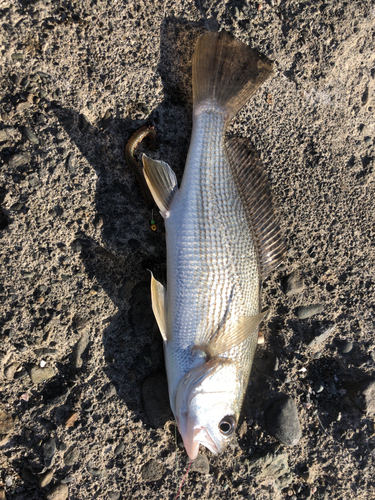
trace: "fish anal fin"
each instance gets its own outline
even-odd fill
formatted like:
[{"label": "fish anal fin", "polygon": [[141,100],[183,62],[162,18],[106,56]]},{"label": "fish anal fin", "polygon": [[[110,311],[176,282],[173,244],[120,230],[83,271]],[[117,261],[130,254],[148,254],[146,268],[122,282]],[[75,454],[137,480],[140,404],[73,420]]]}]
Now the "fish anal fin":
[{"label": "fish anal fin", "polygon": [[177,191],[177,181],[175,173],[167,163],[157,160],[152,159],[143,154],[142,158],[143,164],[143,171],[146,182],[157,205],[161,213],[164,218],[168,217],[169,208],[174,196]]},{"label": "fish anal fin", "polygon": [[255,333],[261,322],[269,311],[265,311],[253,316],[241,316],[238,321],[231,325],[228,325],[222,328],[216,333],[202,340],[200,344],[193,346],[192,350],[199,350],[205,353],[206,357],[209,359],[222,354],[237,346],[249,338]]},{"label": "fish anal fin", "polygon": [[151,272],[151,291],[152,307],[154,315],[164,342],[168,341],[167,329],[166,298],[166,290],[164,286],[154,278],[153,274]]},{"label": "fish anal fin", "polygon": [[269,186],[267,175],[256,152],[249,147],[245,139],[231,138],[226,145],[228,158],[233,176],[246,213],[247,219],[255,240],[259,261],[261,279],[264,280],[283,261],[285,250],[285,242],[279,226],[279,222],[274,210],[271,190]]}]

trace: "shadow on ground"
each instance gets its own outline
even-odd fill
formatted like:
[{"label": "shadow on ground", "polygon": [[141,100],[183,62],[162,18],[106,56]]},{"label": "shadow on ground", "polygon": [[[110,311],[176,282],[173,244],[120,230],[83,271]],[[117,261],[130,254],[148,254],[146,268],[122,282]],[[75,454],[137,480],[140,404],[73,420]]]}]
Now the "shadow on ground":
[{"label": "shadow on ground", "polygon": [[[156,154],[171,163],[180,181],[190,139],[192,102],[191,87],[191,58],[196,39],[202,31],[201,25],[174,18],[164,20],[161,32],[160,59],[157,69],[162,81],[165,96],[163,101],[146,119],[117,118],[110,110],[93,125],[83,114],[78,114],[52,103],[52,108],[60,123],[98,175],[96,187],[96,203],[97,215],[94,223],[101,231],[103,245],[99,244],[83,232],[77,233],[73,243],[81,255],[88,277],[102,287],[118,309],[117,314],[111,318],[103,334],[106,364],[105,371],[119,395],[138,418],[155,427],[161,426],[173,416],[169,408],[161,338],[154,319],[151,307],[148,269],[152,271],[158,279],[165,282],[166,270],[165,235],[161,217],[156,209],[151,213],[146,207],[135,179],[125,161],[124,150],[127,141],[136,130],[145,125],[155,127],[157,133]],[[66,160],[66,167],[73,180],[76,172],[75,160],[71,153]],[[159,229],[154,233],[150,230],[150,218],[155,219]],[[147,148],[147,141],[140,148]]]}]

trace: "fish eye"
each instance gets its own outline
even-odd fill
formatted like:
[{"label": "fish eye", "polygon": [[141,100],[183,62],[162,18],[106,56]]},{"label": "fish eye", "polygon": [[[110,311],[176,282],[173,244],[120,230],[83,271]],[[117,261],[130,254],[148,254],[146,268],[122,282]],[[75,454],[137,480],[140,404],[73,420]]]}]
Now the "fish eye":
[{"label": "fish eye", "polygon": [[226,416],[220,421],[219,426],[220,433],[224,435],[224,436],[228,436],[232,435],[235,429],[236,423],[235,418],[232,416]]}]

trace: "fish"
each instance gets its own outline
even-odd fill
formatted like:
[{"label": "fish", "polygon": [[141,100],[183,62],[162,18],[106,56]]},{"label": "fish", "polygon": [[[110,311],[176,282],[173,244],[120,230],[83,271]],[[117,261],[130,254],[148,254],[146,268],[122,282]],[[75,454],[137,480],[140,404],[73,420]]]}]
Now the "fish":
[{"label": "fish", "polygon": [[165,287],[151,275],[151,291],[152,307],[163,341],[170,404],[188,455],[194,461],[202,444],[216,455],[224,451],[235,435],[258,341],[260,323],[268,312],[261,308],[261,283],[283,260],[285,246],[267,177],[258,155],[243,137],[226,139],[226,127],[255,92],[273,72],[272,62],[226,32],[205,32],[198,38],[193,58],[192,73],[193,95],[193,123],[192,134],[182,181],[179,188],[175,173],[167,163],[142,155],[144,177],[165,222],[167,254],[167,282]]}]

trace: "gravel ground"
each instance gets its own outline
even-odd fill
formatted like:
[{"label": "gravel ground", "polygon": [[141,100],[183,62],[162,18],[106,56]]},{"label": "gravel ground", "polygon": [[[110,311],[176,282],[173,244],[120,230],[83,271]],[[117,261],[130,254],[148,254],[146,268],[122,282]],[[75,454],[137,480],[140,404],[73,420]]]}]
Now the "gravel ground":
[{"label": "gravel ground", "polygon": [[[227,133],[249,138],[261,154],[278,204],[288,249],[286,261],[263,285],[263,305],[272,309],[263,330],[266,342],[259,347],[236,443],[218,458],[203,448],[187,477],[180,498],[239,499],[375,499],[374,461],[375,457],[374,237],[375,61],[375,4],[369,0],[269,0],[259,3],[241,0],[123,1],[113,0],[0,0],[0,158],[0,271],[0,499],[174,499],[188,463],[168,405],[161,339],[151,312],[148,268],[161,280],[165,280],[165,233],[160,215],[146,208],[133,173],[125,162],[124,147],[131,134],[143,125],[154,125],[158,138],[151,155],[169,162],[181,179],[191,131],[191,59],[197,37],[206,29],[224,29],[275,61],[275,74],[237,116]],[[152,218],[159,227],[155,233],[149,228]],[[144,151],[153,147],[145,141]]]}]

